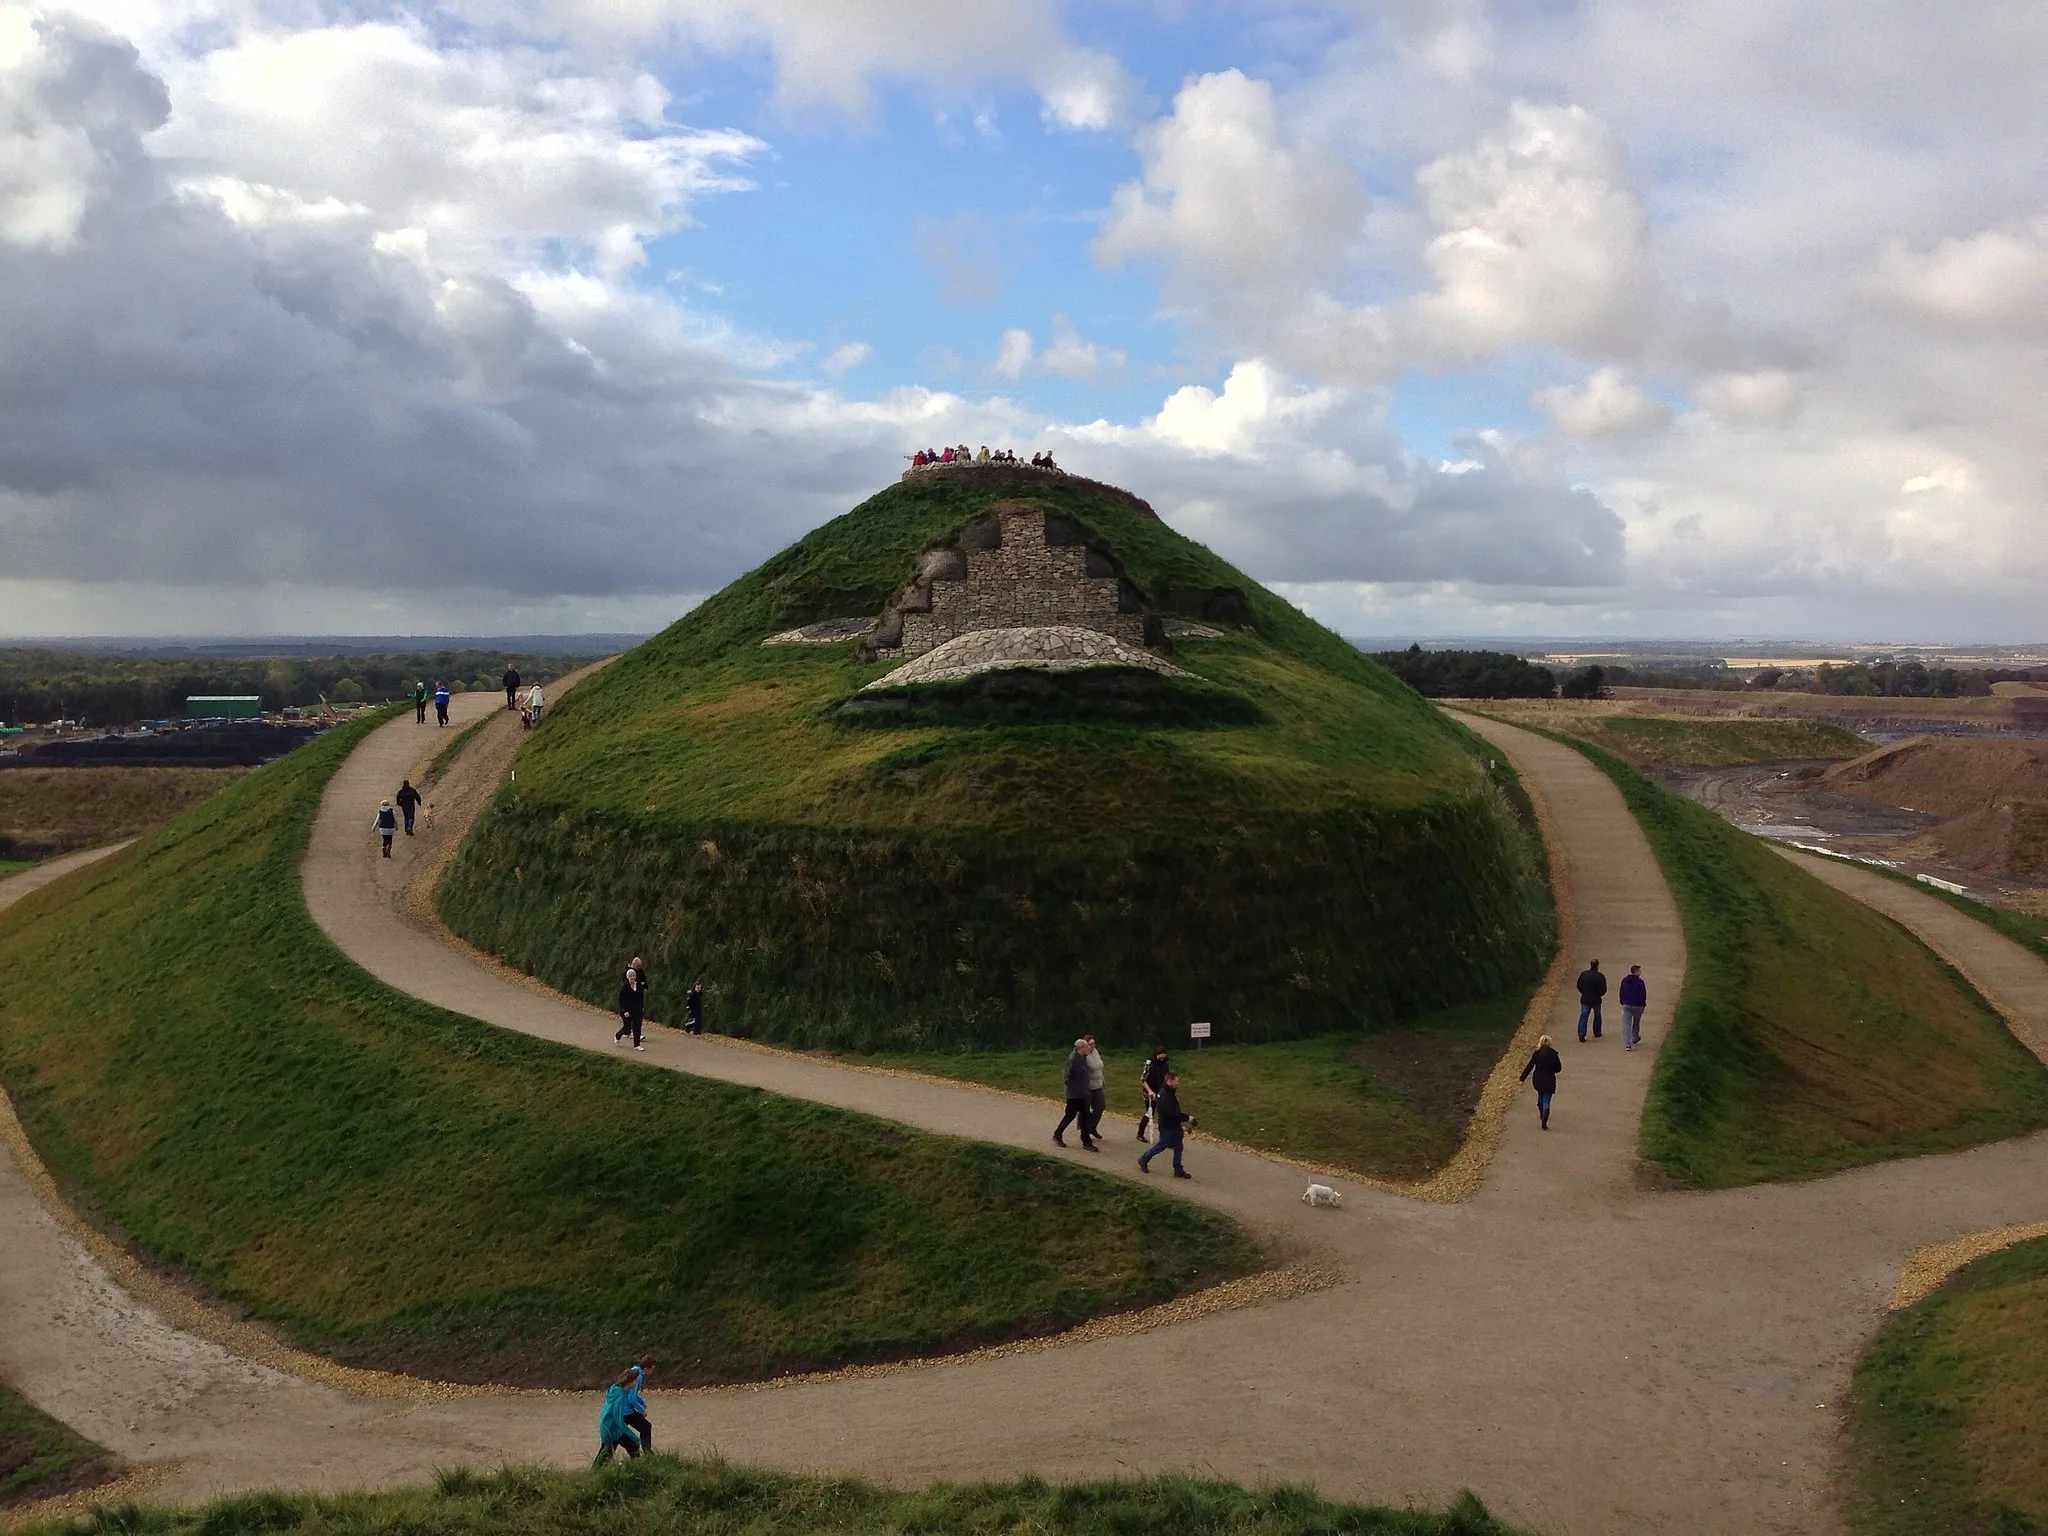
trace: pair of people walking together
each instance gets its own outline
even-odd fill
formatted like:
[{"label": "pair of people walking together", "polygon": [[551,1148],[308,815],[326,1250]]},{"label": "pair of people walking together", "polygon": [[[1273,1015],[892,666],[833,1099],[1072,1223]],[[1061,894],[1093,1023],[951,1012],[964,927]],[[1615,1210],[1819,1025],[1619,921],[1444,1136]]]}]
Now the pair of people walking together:
[{"label": "pair of people walking together", "polygon": [[[1078,1122],[1083,1148],[1099,1152],[1101,1124],[1106,1114],[1106,1069],[1093,1036],[1077,1038],[1061,1072],[1066,1112],[1053,1133],[1054,1144],[1064,1147],[1066,1128]],[[1177,1100],[1178,1076],[1168,1068],[1164,1047],[1155,1049],[1140,1080],[1145,1112],[1138,1125],[1138,1140],[1146,1140],[1148,1127],[1156,1127],[1157,1139],[1138,1160],[1141,1170],[1149,1173],[1151,1158],[1170,1149],[1175,1177],[1190,1178],[1183,1165],[1185,1129],[1194,1123]]]},{"label": "pair of people walking together", "polygon": [[[1537,1095],[1540,1127],[1548,1130],[1550,1110],[1563,1064],[1548,1034],[1544,1034],[1524,1066],[1519,1079],[1532,1082]],[[1576,987],[1580,1002],[1577,1029],[1579,1042],[1587,1042],[1589,1023],[1593,1040],[1602,1038],[1602,1005],[1608,989],[1608,979],[1600,968],[1600,962],[1595,958],[1577,978]],[[1624,1049],[1633,1050],[1641,1041],[1641,1020],[1647,1005],[1647,987],[1639,965],[1632,965],[1620,984],[1617,997],[1622,1012]]]}]

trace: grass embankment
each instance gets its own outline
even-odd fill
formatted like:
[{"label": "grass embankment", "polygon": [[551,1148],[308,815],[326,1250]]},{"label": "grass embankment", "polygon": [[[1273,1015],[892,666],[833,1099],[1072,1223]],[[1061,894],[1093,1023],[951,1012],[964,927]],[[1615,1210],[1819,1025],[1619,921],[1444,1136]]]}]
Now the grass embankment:
[{"label": "grass embankment", "polygon": [[433,1489],[328,1496],[262,1494],[222,1500],[198,1510],[126,1507],[103,1513],[73,1530],[176,1536],[292,1530],[307,1536],[659,1536],[763,1536],[830,1531],[850,1536],[1008,1536],[1025,1531],[1067,1536],[1514,1536],[1468,1492],[1442,1512],[1331,1502],[1304,1488],[1245,1489],[1242,1485],[1169,1476],[1086,1484],[1050,1484],[1035,1478],[1007,1484],[938,1484],[915,1492],[658,1456],[595,1473],[516,1468],[485,1474],[445,1472]]},{"label": "grass embankment", "polygon": [[2048,1126],[2048,1072],[1960,978],[1906,930],[1780,858],[1770,847],[1592,746],[1574,743],[1617,784],[1660,861],[1684,921],[1689,963],[1673,1029],[1659,1056],[1641,1124],[1641,1155],[1683,1182],[1710,1187],[1819,1175],[1874,1161],[1976,1145]]},{"label": "grass embankment", "polygon": [[[577,688],[521,748],[517,781],[487,811],[441,888],[441,913],[462,936],[578,997],[606,999],[627,956],[643,952],[657,976],[705,975],[721,1029],[790,1043],[865,1050],[1049,1044],[1083,1030],[1129,1044],[1206,1017],[1232,1040],[1292,1038],[1374,1024],[1521,986],[1544,968],[1554,931],[1536,843],[1467,734],[1344,642],[1116,492],[1029,474],[933,480],[892,488],[799,542]],[[1174,662],[1195,674],[1204,708],[1136,724],[1034,708],[1035,721],[847,718],[837,708],[887,666],[859,661],[854,644],[761,647],[762,637],[808,621],[877,612],[918,568],[920,554],[1007,497],[1036,500],[1088,529],[1159,613],[1222,622],[1221,638],[1177,641]],[[1249,712],[1210,709],[1218,692],[1254,706]]]},{"label": "grass embankment", "polygon": [[[1529,990],[1425,1015],[1385,1030],[1252,1045],[1222,1043],[1196,1049],[1186,1040],[1165,1040],[1181,1079],[1181,1099],[1204,1131],[1231,1141],[1302,1160],[1394,1180],[1418,1180],[1444,1166],[1457,1152],[1485,1081],[1527,1009]],[[1027,1050],[880,1054],[855,1060],[977,1083],[1054,1100],[1060,1099],[1064,1047]],[[1132,1139],[1141,1104],[1138,1081],[1149,1047],[1104,1048],[1109,1140]]]},{"label": "grass embankment", "polygon": [[2048,1530],[2048,1457],[2042,1453],[2042,1429],[2048,1422],[2048,1239],[2037,1238],[1965,1265],[1934,1295],[1892,1317],[1865,1354],[1854,1376],[1848,1510],[1856,1536],[2028,1536]]},{"label": "grass embankment", "polygon": [[0,873],[7,872],[5,860],[28,861],[131,837],[166,821],[241,777],[247,770],[158,767],[106,768],[16,768],[0,771]]},{"label": "grass embankment", "polygon": [[345,1360],[455,1379],[586,1385],[644,1348],[676,1363],[681,1382],[738,1379],[1046,1331],[1245,1272],[1257,1258],[1240,1229],[1206,1210],[1033,1155],[927,1135],[857,1115],[538,1042],[417,1003],[378,984],[337,952],[306,913],[297,872],[322,789],[364,727],[347,727],[278,761],[138,845],[0,913],[0,1067],[39,1153],[84,1206],[140,1248],[308,1347]]},{"label": "grass embankment", "polygon": [[1961,895],[1933,886],[1904,871],[1875,864],[1862,864],[1865,868],[1928,895],[1981,922],[2044,959],[2048,959],[2048,917],[2008,907],[1995,906],[1970,896]]},{"label": "grass embankment", "polygon": [[45,1413],[14,1392],[0,1384],[0,1510],[106,1481],[118,1466],[111,1453]]},{"label": "grass embankment", "polygon": [[1458,706],[1516,723],[1560,733],[1601,747],[1636,767],[1654,769],[1709,768],[1809,759],[1848,760],[1869,752],[1870,742],[1833,722],[1801,719],[1702,718],[1696,716],[1639,714],[1624,706],[1594,701],[1504,701],[1480,700]]}]

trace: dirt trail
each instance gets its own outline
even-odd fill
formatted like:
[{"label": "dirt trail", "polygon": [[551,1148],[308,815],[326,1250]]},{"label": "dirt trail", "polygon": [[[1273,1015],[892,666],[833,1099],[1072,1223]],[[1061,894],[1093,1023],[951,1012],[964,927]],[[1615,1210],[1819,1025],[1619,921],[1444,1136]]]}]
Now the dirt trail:
[{"label": "dirt trail", "polygon": [[[1475,721],[1548,804],[1556,858],[1574,889],[1578,951],[1618,971],[1643,962],[1652,996],[1644,1051],[1573,1043],[1574,1000],[1559,998],[1551,1027],[1566,1061],[1552,1133],[1538,1133],[1528,1099],[1517,1102],[1483,1189],[1465,1205],[1430,1204],[1355,1187],[1341,1212],[1300,1207],[1301,1174],[1255,1155],[1196,1145],[1193,1185],[1161,1184],[1235,1213],[1277,1241],[1329,1255],[1345,1276],[1337,1287],[1143,1334],[879,1375],[655,1397],[665,1447],[907,1483],[1028,1473],[1079,1477],[1183,1467],[1235,1478],[1309,1480],[1334,1496],[1440,1502],[1469,1485],[1505,1516],[1554,1532],[1810,1532],[1836,1529],[1829,1492],[1846,1377],[1910,1255],[1930,1245],[2048,1215],[2048,1135],[1801,1184],[1702,1195],[1642,1193],[1632,1179],[1634,1126],[1684,962],[1676,915],[1646,844],[1611,785],[1574,752],[1507,726]],[[588,1455],[594,1396],[524,1393],[417,1402],[366,1399],[245,1365],[166,1327],[108,1284],[8,1164],[0,1167],[0,1369],[38,1401],[133,1459],[175,1458],[180,1464],[153,1496],[180,1500],[253,1483],[334,1488],[419,1479],[454,1461],[576,1463]],[[305,864],[308,905],[342,948],[395,986],[491,1022],[590,1049],[611,1050],[608,1016],[480,965],[406,920],[407,865],[434,856],[432,837],[378,860],[364,815],[422,755],[421,729],[405,719],[359,747],[328,792]],[[1044,1149],[1049,1117],[1028,1100],[858,1071],[656,1031],[636,1063],[721,1077],[950,1132]],[[490,702],[465,695],[463,719]]]}]

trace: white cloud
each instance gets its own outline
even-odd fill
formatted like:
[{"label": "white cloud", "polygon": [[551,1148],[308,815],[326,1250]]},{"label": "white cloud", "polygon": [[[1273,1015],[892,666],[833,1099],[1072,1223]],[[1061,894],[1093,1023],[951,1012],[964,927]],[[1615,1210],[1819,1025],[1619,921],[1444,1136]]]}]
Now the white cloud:
[{"label": "white cloud", "polygon": [[1573,436],[1592,437],[1638,433],[1665,425],[1671,418],[1671,409],[1626,379],[1620,369],[1602,367],[1577,386],[1553,386],[1535,391],[1531,401],[1549,414],[1559,429]]},{"label": "white cloud", "polygon": [[[1145,426],[1161,440],[1204,456],[1223,454],[1256,455],[1261,443],[1276,436],[1274,428],[1293,429],[1327,415],[1338,399],[1333,391],[1290,387],[1268,364],[1255,359],[1235,363],[1220,394],[1204,386],[1186,385],[1175,391]],[[1284,439],[1291,441],[1295,433],[1287,431]]]},{"label": "white cloud", "polygon": [[1709,375],[1698,382],[1693,392],[1696,402],[1721,422],[1731,426],[1779,426],[1791,421],[1801,404],[1799,378],[1783,369],[1763,369],[1749,372],[1726,372]]},{"label": "white cloud", "polygon": [[1035,79],[1043,101],[1042,115],[1047,122],[1069,130],[1105,130],[1115,127],[1125,118],[1136,88],[1114,57],[1096,51],[1064,47],[1038,68]]},{"label": "white cloud", "polygon": [[1032,362],[1034,348],[1032,334],[1020,328],[1012,328],[1004,331],[999,339],[996,359],[991,366],[993,372],[1012,379],[1019,378]]},{"label": "white cloud", "polygon": [[1944,240],[1927,252],[1915,252],[1897,241],[1887,250],[1878,273],[1881,291],[1928,318],[1966,329],[2021,332],[2048,329],[2048,215],[2040,215],[2020,230],[1992,229],[1965,238]]},{"label": "white cloud", "polygon": [[870,344],[860,341],[850,341],[832,349],[821,361],[820,366],[825,372],[837,374],[858,367],[870,361],[874,351]]},{"label": "white cloud", "polygon": [[1104,373],[1114,373],[1125,366],[1126,354],[1121,350],[1102,346],[1082,338],[1063,314],[1053,316],[1053,337],[1037,358],[1038,366],[1048,372],[1079,379],[1093,379]]}]

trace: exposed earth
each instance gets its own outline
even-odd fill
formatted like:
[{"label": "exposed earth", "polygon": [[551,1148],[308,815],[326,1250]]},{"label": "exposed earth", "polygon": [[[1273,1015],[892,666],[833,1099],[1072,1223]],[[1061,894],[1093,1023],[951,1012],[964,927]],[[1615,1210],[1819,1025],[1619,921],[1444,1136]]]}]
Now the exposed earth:
[{"label": "exposed earth", "polygon": [[[1179,1467],[1245,1480],[1309,1480],[1331,1495],[1440,1503],[1469,1486],[1506,1518],[1557,1532],[1809,1532],[1840,1529],[1833,1494],[1848,1373],[1917,1250],[2048,1215],[2048,1134],[1796,1184],[1682,1195],[1644,1189],[1635,1177],[1634,1130],[1686,957],[1677,914],[1643,837],[1608,781],[1570,749],[1490,721],[1478,727],[1546,804],[1569,923],[1565,969],[1590,953],[1643,965],[1652,988],[1643,1050],[1571,1043],[1572,1000],[1552,994],[1543,1016],[1566,1056],[1553,1131],[1539,1132],[1526,1098],[1516,1099],[1484,1181],[1460,1204],[1427,1203],[1347,1182],[1342,1210],[1310,1210],[1294,1167],[1195,1140],[1192,1183],[1163,1185],[1238,1216],[1282,1248],[1336,1268],[1339,1284],[1175,1324],[921,1366],[855,1372],[758,1389],[655,1394],[653,1415],[670,1448],[907,1483],[1028,1473],[1082,1477]],[[235,1333],[119,1285],[39,1186],[32,1153],[0,1160],[0,1375],[120,1456],[168,1469],[149,1497],[188,1502],[215,1492],[275,1484],[317,1489],[421,1481],[450,1464],[580,1463],[590,1454],[595,1394],[453,1391],[424,1383],[366,1381],[235,1345]],[[375,857],[360,811],[418,756],[409,721],[371,735],[334,779],[305,861],[306,892],[315,917],[352,957],[394,985],[507,1028],[611,1051],[609,1016],[484,964],[418,922],[406,889],[442,849],[430,838],[387,864]],[[655,1029],[637,1063],[747,1082],[955,1134],[1042,1149],[1052,1114],[1036,1102]],[[1821,873],[1900,916],[1967,974],[2039,1052],[2048,1040],[2048,965],[1920,892],[1833,864]],[[466,720],[492,703],[458,701]]]}]

